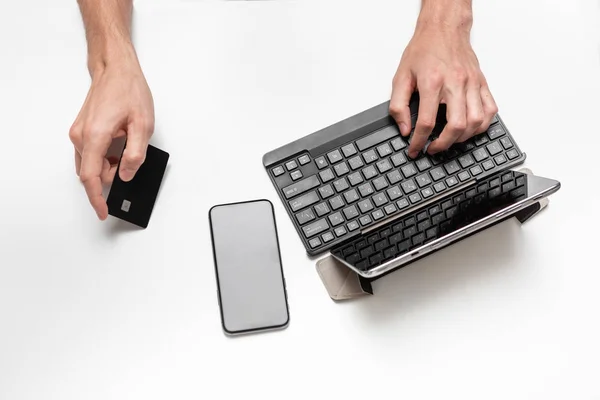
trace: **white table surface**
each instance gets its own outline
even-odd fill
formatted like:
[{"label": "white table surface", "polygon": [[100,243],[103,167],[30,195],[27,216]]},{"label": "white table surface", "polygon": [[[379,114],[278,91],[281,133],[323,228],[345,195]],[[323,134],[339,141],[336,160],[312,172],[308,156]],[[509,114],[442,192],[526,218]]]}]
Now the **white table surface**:
[{"label": "white table surface", "polygon": [[[546,211],[522,227],[512,220],[431,256],[374,284],[375,296],[337,305],[328,296],[263,169],[260,159],[265,152],[386,100],[397,63],[412,31],[419,1],[316,1],[214,2],[195,0],[137,1],[134,20],[135,42],[156,102],[156,130],[152,143],[171,152],[170,166],[149,229],[133,231],[113,220],[99,223],[74,172],[73,151],[67,134],[88,89],[83,29],[75,0],[1,1],[0,10],[0,124],[2,135],[2,169],[0,185],[0,400],[267,398],[380,399],[600,399],[600,263],[598,259],[598,171],[600,67],[599,3],[587,0],[475,1],[474,45],[505,121],[528,155],[526,166],[563,184]],[[231,340],[221,332],[207,215],[213,204],[264,197],[274,200],[291,308],[291,324],[285,331]]]}]

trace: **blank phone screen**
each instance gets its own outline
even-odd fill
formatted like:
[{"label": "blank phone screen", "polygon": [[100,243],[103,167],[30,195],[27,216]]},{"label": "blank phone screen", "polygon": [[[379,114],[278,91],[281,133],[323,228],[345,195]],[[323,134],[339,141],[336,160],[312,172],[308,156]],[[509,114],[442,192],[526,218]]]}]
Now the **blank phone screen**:
[{"label": "blank phone screen", "polygon": [[272,204],[265,200],[254,201],[214,206],[210,212],[210,218],[219,298],[223,328],[229,335],[283,327],[288,323],[288,307],[274,214]]}]

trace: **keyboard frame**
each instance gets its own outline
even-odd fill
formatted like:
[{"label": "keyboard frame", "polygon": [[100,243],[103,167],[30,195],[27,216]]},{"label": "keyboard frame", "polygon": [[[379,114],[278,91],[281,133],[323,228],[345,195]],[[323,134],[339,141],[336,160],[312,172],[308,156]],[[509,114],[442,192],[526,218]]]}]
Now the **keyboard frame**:
[{"label": "keyboard frame", "polygon": [[[381,220],[366,227],[361,227],[354,232],[350,232],[340,239],[336,238],[326,245],[312,249],[309,243],[310,238],[306,238],[301,226],[297,221],[295,215],[299,210],[295,212],[290,208],[288,202],[278,184],[272,170],[276,166],[281,165],[285,167],[285,163],[307,154],[311,157],[311,163],[320,156],[326,156],[327,153],[391,125],[397,126],[395,121],[389,112],[390,102],[389,100],[371,108],[268,152],[263,156],[262,161],[264,167],[306,251],[309,256],[317,256],[340,246],[362,234],[367,233],[385,224],[392,219],[406,215],[465,188],[474,181],[478,181],[496,173],[508,170],[524,163],[528,156],[521,149],[499,114],[496,115],[494,124],[501,124],[520,156],[512,160],[508,160],[502,167],[497,167],[484,172],[475,178],[462,182],[453,188],[441,193],[436,193],[429,199],[418,204],[412,205],[402,211],[386,216]],[[410,103],[411,116],[414,123],[417,119],[419,98],[416,92]],[[438,120],[445,118],[441,111],[438,114]],[[321,183],[316,189],[325,185]],[[378,173],[377,176],[386,176]]]}]

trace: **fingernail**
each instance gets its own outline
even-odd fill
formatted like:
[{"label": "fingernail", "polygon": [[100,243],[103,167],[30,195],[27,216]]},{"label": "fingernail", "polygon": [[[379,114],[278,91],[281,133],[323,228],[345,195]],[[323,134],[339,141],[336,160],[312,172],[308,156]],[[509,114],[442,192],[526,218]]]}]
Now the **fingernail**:
[{"label": "fingernail", "polygon": [[134,175],[134,171],[130,169],[124,168],[123,170],[122,168],[120,175],[122,180],[128,181],[132,179]]},{"label": "fingernail", "polygon": [[402,135],[406,135],[407,133],[408,128],[406,124],[403,122],[401,122],[400,125],[400,130],[402,134]]}]

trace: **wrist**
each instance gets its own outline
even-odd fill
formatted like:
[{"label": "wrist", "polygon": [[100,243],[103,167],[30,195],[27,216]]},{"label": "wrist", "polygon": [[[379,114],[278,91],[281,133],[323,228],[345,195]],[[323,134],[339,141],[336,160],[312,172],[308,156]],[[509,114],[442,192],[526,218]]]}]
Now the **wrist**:
[{"label": "wrist", "polygon": [[108,68],[114,66],[130,66],[138,64],[137,56],[133,45],[128,38],[114,37],[112,38],[105,38],[97,43],[98,45],[91,48],[88,57],[88,68],[92,79],[103,72]]},{"label": "wrist", "polygon": [[440,6],[438,2],[436,6],[431,6],[425,3],[419,15],[415,29],[416,33],[423,32],[432,32],[465,35],[468,37],[470,34],[473,21],[473,15],[470,7],[458,5],[456,1],[447,6]]}]

